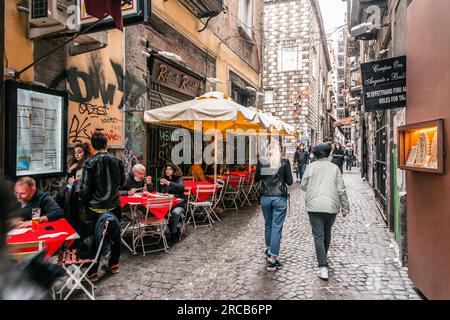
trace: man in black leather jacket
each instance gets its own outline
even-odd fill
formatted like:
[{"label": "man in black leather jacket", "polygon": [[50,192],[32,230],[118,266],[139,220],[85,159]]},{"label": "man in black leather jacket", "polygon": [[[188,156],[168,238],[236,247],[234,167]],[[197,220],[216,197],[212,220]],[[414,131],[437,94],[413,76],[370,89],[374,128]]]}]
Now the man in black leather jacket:
[{"label": "man in black leather jacket", "polygon": [[278,258],[279,254],[282,231],[287,209],[288,186],[292,185],[293,181],[291,167],[289,160],[281,157],[280,147],[278,142],[274,140],[269,147],[269,158],[262,158],[256,169],[255,178],[256,182],[261,181],[261,207],[264,215],[265,225],[265,237],[266,249],[265,253],[268,259],[267,271],[275,271],[281,268],[282,265]]},{"label": "man in black leather jacket", "polygon": [[[119,189],[124,185],[125,181],[124,165],[123,162],[106,151],[107,143],[107,138],[102,132],[95,132],[91,138],[91,144],[95,151],[95,155],[84,163],[84,167],[82,177],[80,183],[80,198],[82,204],[87,206],[87,216],[89,235],[95,236],[95,224],[102,213],[110,212],[116,215],[120,221],[121,215],[120,198]],[[102,270],[107,271],[114,270],[114,273],[118,273],[120,253],[120,232],[112,238],[111,250],[111,254],[108,265],[102,266]],[[88,277],[92,282],[98,280],[97,275],[98,265],[95,265],[90,271]]]}]

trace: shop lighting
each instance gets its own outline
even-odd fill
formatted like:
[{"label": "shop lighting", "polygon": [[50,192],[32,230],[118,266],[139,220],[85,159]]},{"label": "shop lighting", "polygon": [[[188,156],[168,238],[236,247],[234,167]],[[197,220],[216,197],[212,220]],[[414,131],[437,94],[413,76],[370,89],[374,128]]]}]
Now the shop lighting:
[{"label": "shop lighting", "polygon": [[224,83],[220,80],[216,78],[210,77],[209,76],[206,80],[211,83],[221,84]]},{"label": "shop lighting", "polygon": [[158,55],[159,55],[172,60],[180,63],[184,63],[183,59],[178,55],[171,52],[163,51],[158,51]]}]

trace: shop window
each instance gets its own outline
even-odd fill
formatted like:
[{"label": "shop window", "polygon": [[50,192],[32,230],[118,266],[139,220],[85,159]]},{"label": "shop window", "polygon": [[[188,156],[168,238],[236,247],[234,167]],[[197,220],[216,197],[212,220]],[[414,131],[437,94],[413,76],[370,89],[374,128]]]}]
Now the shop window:
[{"label": "shop window", "polygon": [[272,89],[268,90],[265,90],[264,95],[264,103],[271,104],[269,103],[274,103],[274,90]]},{"label": "shop window", "polygon": [[239,20],[240,24],[239,26],[245,33],[249,39],[253,38],[252,34],[253,18],[253,0],[239,0]]},{"label": "shop window", "polygon": [[443,120],[434,120],[436,121],[431,121],[406,125],[398,128],[398,133],[399,157],[398,155],[399,168],[406,170],[420,171],[434,173],[444,173],[443,162]]},{"label": "shop window", "polygon": [[296,45],[292,45],[288,46],[285,46],[281,48],[280,56],[280,60],[279,71],[290,71],[297,70],[299,69],[298,52],[298,46]]}]

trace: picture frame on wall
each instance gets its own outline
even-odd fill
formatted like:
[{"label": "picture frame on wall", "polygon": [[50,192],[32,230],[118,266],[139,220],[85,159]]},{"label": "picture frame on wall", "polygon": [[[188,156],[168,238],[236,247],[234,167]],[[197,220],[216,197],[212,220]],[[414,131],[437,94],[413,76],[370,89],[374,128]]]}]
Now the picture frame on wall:
[{"label": "picture frame on wall", "polygon": [[28,176],[38,179],[65,176],[67,168],[67,114],[68,98],[67,93],[47,88],[13,80],[9,80],[5,82],[6,92],[5,110],[6,126],[5,172],[8,177],[15,180],[24,176]]}]

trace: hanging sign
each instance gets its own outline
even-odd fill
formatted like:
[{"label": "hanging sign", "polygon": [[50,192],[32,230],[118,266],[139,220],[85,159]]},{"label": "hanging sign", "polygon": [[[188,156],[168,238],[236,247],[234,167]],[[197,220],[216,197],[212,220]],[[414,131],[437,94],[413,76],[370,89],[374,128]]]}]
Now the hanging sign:
[{"label": "hanging sign", "polygon": [[366,112],[404,107],[406,106],[406,55],[398,57],[375,61],[361,64],[361,71],[363,84],[364,100],[364,105]]}]

